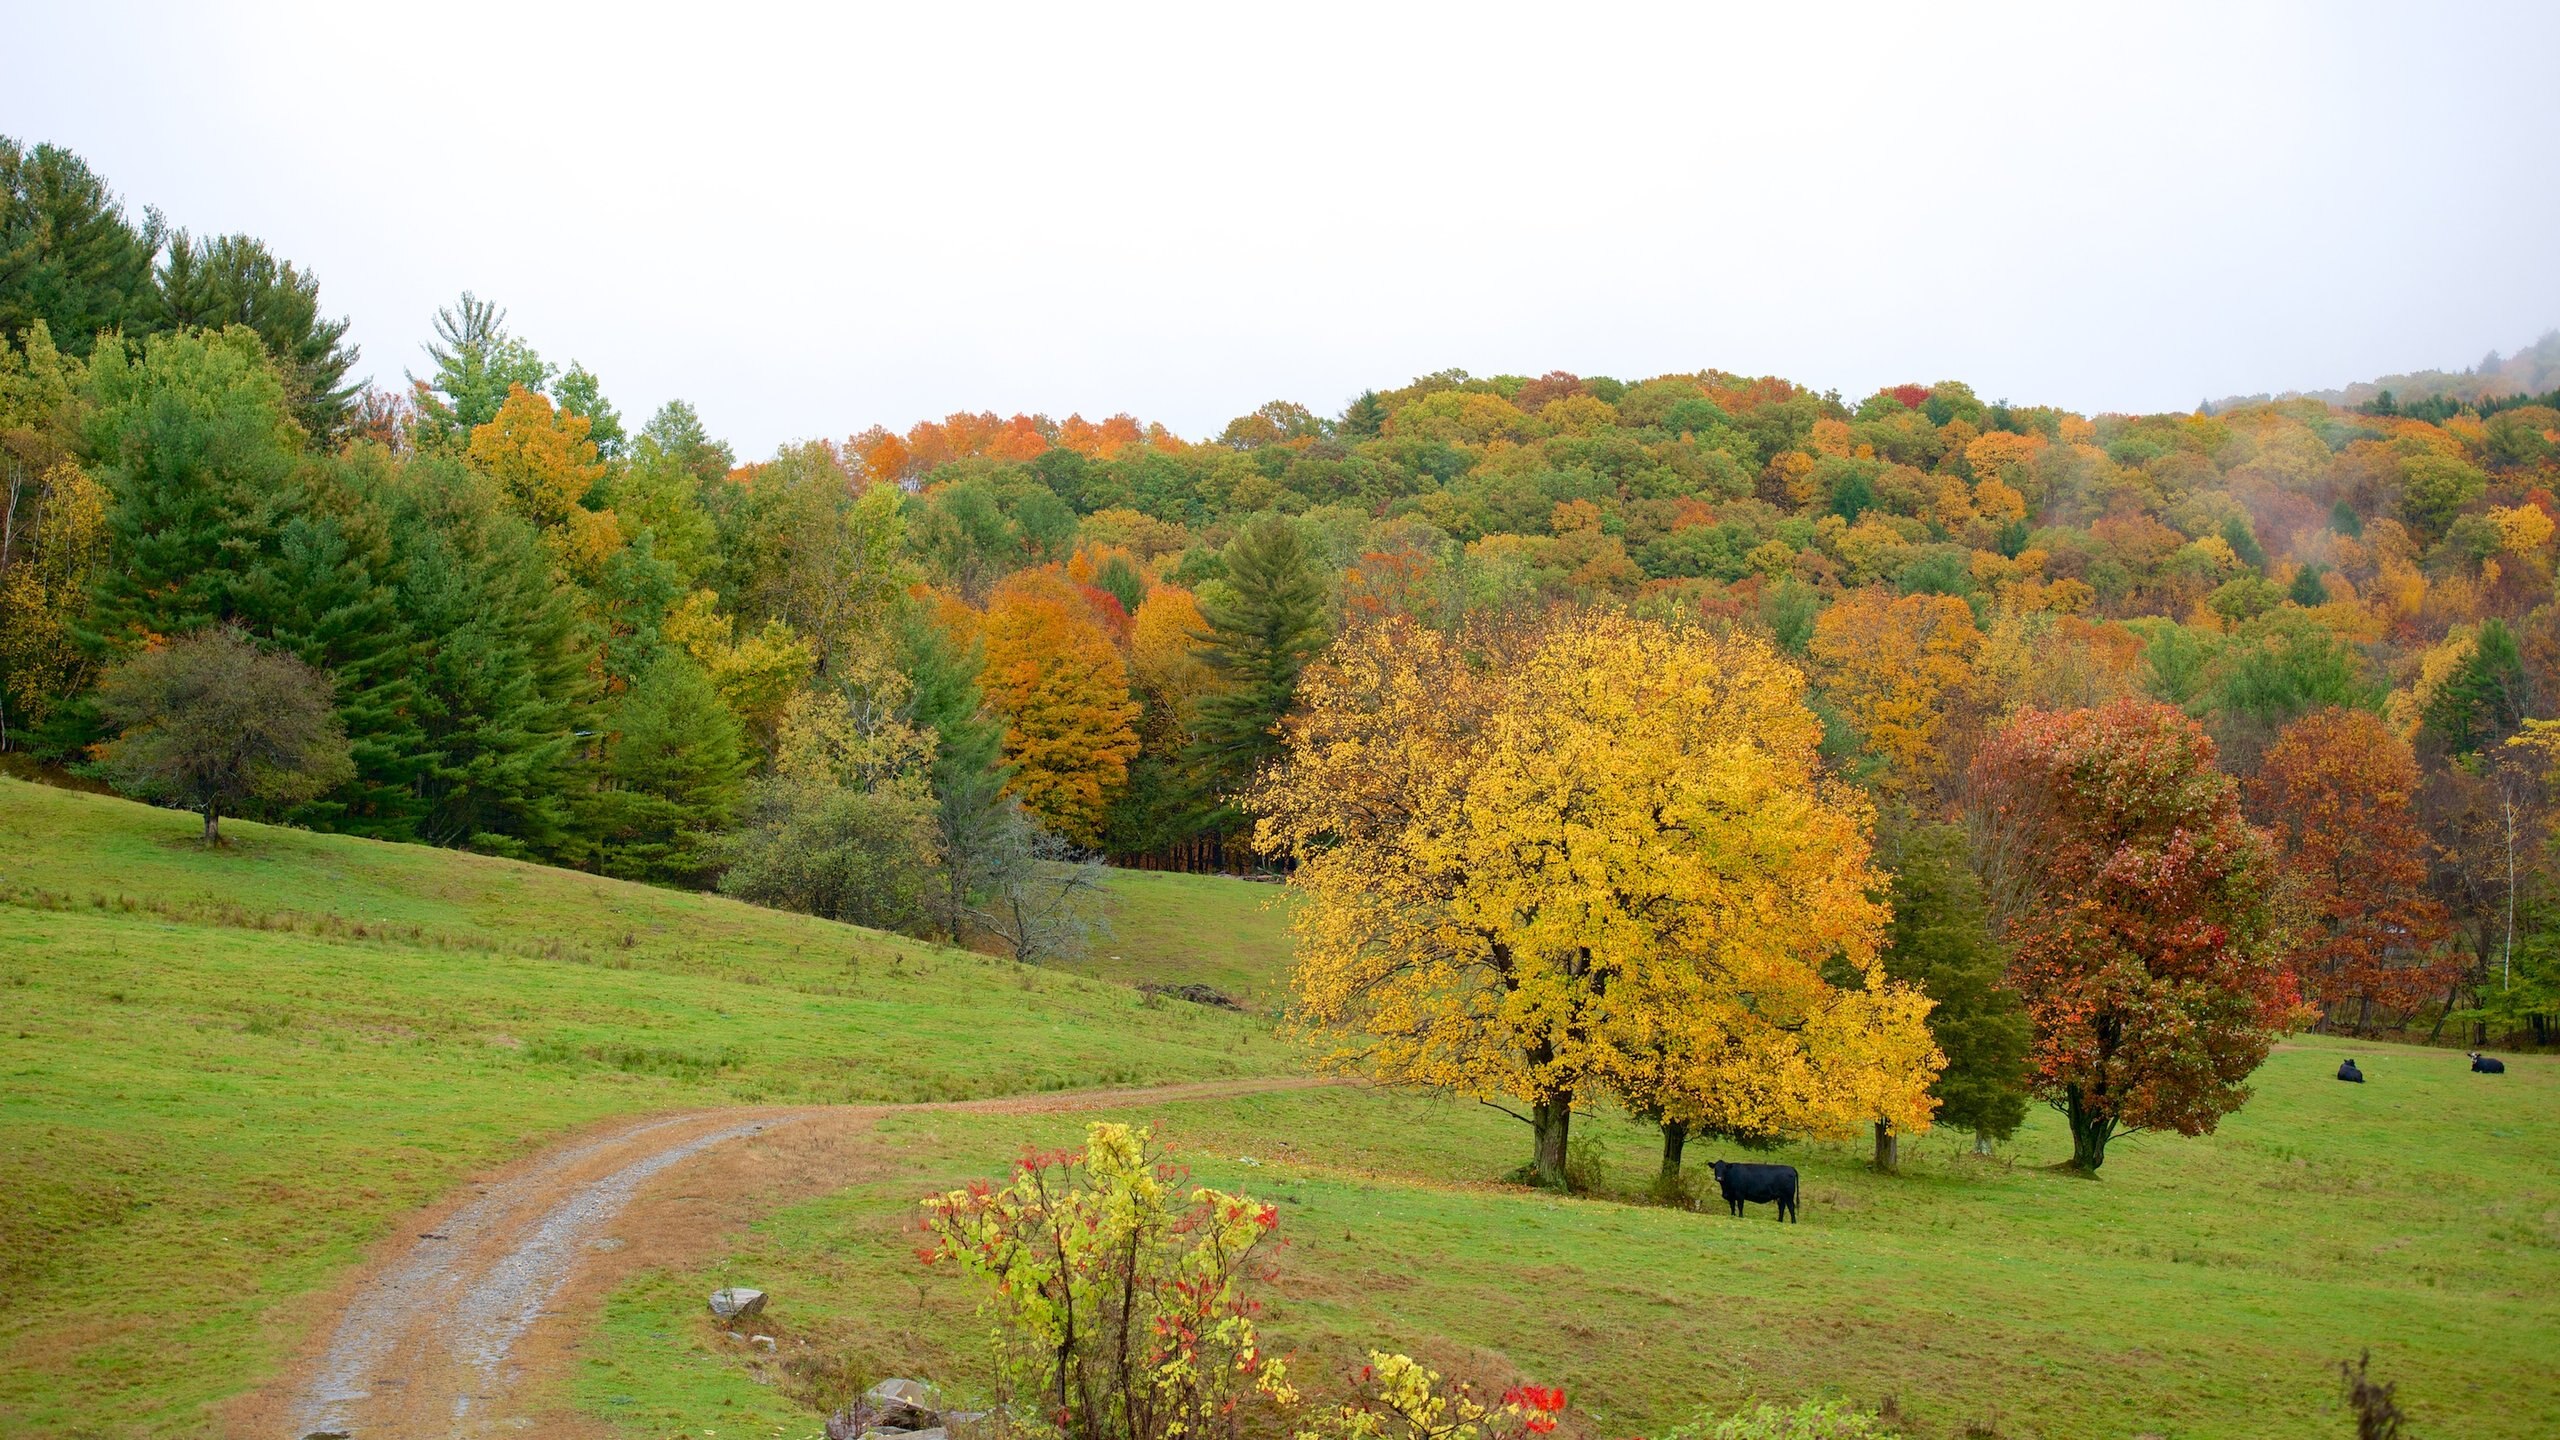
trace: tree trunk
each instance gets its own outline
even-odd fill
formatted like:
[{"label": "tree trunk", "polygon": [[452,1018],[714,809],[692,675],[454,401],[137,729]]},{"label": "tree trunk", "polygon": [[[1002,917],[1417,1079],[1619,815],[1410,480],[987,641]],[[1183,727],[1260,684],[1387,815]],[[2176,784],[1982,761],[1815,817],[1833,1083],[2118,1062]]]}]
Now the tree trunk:
[{"label": "tree trunk", "polygon": [[1880,1119],[1874,1122],[1874,1151],[1873,1168],[1882,1173],[1889,1174],[1898,1173],[1898,1133],[1889,1122]]},{"label": "tree trunk", "polygon": [[1567,1188],[1565,1165],[1571,1115],[1571,1093],[1559,1091],[1533,1106],[1532,1119],[1535,1136],[1533,1163],[1537,1184],[1544,1188],[1563,1190]]},{"label": "tree trunk", "polygon": [[218,826],[219,812],[216,806],[209,804],[202,808],[203,823],[203,841],[209,846],[218,846],[222,843]]},{"label": "tree trunk", "polygon": [[1993,1154],[1993,1143],[1992,1138],[1987,1131],[1978,1129],[1974,1132],[1973,1143],[1973,1153],[1978,1156],[1989,1156]]},{"label": "tree trunk", "polygon": [[1663,1143],[1661,1165],[1656,1184],[1657,1195],[1666,1201],[1677,1200],[1681,1195],[1683,1153],[1688,1133],[1687,1125],[1665,1119],[1661,1124]]},{"label": "tree trunk", "polygon": [[2073,1138],[2073,1167],[2094,1176],[2102,1166],[2105,1149],[2116,1128],[2114,1117],[2098,1114],[2088,1106],[2080,1089],[2074,1086],[2066,1089],[2066,1115]]}]

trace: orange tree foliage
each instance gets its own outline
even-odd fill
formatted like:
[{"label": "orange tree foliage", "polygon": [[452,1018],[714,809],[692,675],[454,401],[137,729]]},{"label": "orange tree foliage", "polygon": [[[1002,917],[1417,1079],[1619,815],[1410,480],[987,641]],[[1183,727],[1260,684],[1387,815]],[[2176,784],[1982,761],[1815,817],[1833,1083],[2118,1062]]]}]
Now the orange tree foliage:
[{"label": "orange tree foliage", "polygon": [[1821,614],[1808,648],[1829,697],[1886,767],[1876,783],[1887,794],[1906,799],[1927,793],[1943,772],[1950,715],[1967,699],[1983,638],[1965,601],[1954,596],[1923,594],[1894,597],[1874,588],[1852,591]]},{"label": "orange tree foliage", "polygon": [[624,540],[613,512],[588,509],[584,503],[608,471],[589,436],[590,422],[584,417],[555,409],[549,399],[520,385],[513,388],[493,419],[473,430],[467,452],[473,465],[500,485],[511,508],[538,527],[547,547],[568,573],[591,585],[601,574],[604,563]]},{"label": "orange tree foliage", "polygon": [[[1560,1186],[1575,1101],[1605,1091],[1673,1124],[1752,1134],[1839,1132],[1873,1117],[1925,1127],[1939,1058],[1925,1031],[1926,999],[1886,981],[1876,951],[1883,919],[1861,796],[1821,779],[1801,675],[1762,641],[1681,630],[1616,614],[1562,612],[1536,626],[1452,636],[1397,618],[1351,631],[1305,673],[1281,758],[1247,794],[1260,851],[1295,857],[1298,1017],[1335,1063],[1390,1083],[1439,1087],[1528,1109],[1537,1180]],[[1821,973],[1841,961],[1857,983],[1835,987]]]},{"label": "orange tree foliage", "polygon": [[2077,1167],[2095,1173],[2111,1136],[2145,1129],[2204,1134],[2249,1097],[2246,1079],[2265,1058],[2295,996],[2276,943],[2273,848],[2241,815],[2237,782],[2217,768],[2215,744],[2193,720],[2164,705],[2127,700],[2065,714],[2023,710],[1977,756],[1975,780],[1995,857],[2009,877],[2011,977],[2035,1025],[2032,1088],[2069,1119]]},{"label": "orange tree foliage", "polygon": [[2251,799],[2277,839],[2298,927],[2290,960],[2306,999],[2320,1007],[2327,1023],[2369,1027],[2378,1011],[2405,1013],[2441,994],[2452,976],[2435,950],[2448,932],[2444,910],[2428,893],[2427,841],[2411,810],[2419,779],[2411,748],[2379,718],[2363,710],[2329,709],[2305,717],[2286,728],[2266,753],[2251,784]]},{"label": "orange tree foliage", "polygon": [[981,681],[989,704],[1005,721],[1004,756],[1014,770],[1009,788],[1044,826],[1081,845],[1097,844],[1107,806],[1126,779],[1128,764],[1137,752],[1139,706],[1131,695],[1126,665],[1110,633],[1078,586],[1051,567],[1017,573],[995,589],[982,625],[986,664]]}]

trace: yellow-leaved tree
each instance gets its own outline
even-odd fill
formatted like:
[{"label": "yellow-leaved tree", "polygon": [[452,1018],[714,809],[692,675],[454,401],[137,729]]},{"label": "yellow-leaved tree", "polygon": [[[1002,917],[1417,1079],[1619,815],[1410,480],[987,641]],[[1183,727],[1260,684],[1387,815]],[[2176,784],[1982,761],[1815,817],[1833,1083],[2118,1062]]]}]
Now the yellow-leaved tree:
[{"label": "yellow-leaved tree", "polygon": [[[1447,1088],[1512,1110],[1534,1130],[1532,1169],[1539,1184],[1562,1186],[1573,1105],[1598,1091],[1665,1120],[1668,1164],[1690,1127],[1741,1135],[1842,1131],[1870,1118],[1923,1127],[1939,1060],[1925,1030],[1926,999],[1885,981],[1875,950],[1885,915],[1868,852],[1869,809],[1855,791],[1821,776],[1802,675],[1766,644],[1607,613],[1560,614],[1536,625],[1448,636],[1397,617],[1350,631],[1304,676],[1284,755],[1251,790],[1259,847],[1297,859],[1297,1018],[1334,1063],[1389,1083]],[[1854,986],[1826,982],[1825,966],[1846,966]]]}]

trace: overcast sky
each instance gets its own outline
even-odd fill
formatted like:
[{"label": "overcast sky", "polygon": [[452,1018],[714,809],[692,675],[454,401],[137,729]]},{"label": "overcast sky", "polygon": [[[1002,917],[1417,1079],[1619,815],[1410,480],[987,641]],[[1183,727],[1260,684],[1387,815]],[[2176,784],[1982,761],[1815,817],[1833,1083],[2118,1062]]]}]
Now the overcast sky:
[{"label": "overcast sky", "polygon": [[1359,391],[1434,370],[1642,375],[1712,366],[1864,394],[1883,384],[1961,377],[1985,396],[2100,411],[2191,407],[2201,397],[2324,385],[2514,350],[2560,322],[2560,6],[2099,6],[1467,5],[884,6],[217,5],[0,0],[0,133],[77,149],[128,199],[199,233],[248,230],[317,273],[379,384],[420,366],[431,313],[466,288],[498,300],[547,359],[586,362],[632,422],[679,395],[750,457],[784,441],[972,409],[1138,414],[1195,437],[1274,397],[1333,413]]}]

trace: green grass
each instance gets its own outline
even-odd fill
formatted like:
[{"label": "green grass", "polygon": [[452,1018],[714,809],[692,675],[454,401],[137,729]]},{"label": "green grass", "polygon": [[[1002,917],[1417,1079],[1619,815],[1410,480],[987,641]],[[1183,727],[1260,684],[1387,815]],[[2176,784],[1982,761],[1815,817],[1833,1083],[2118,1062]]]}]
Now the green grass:
[{"label": "green grass", "polygon": [[[1781,1157],[1806,1171],[1805,1223],[1782,1228],[1762,1205],[1745,1221],[1631,1203],[1655,1162],[1651,1130],[1616,1118],[1597,1122],[1617,1200],[1563,1200],[1490,1182],[1526,1149],[1522,1126],[1475,1106],[1347,1089],[1165,1105],[1143,1114],[1182,1144],[1200,1178],[1280,1202],[1289,1240],[1267,1328],[1320,1385],[1373,1345],[1414,1351],[1455,1374],[1564,1383],[1591,1435],[1659,1434],[1703,1405],[1723,1411],[1755,1398],[1896,1397],[1920,1436],[1957,1436],[1979,1421],[2010,1437],[2346,1437],[2333,1364],[2371,1347],[2377,1375],[2397,1380],[2424,1436],[2548,1437],[2560,1412],[2560,1174],[2560,1063],[2520,1058],[2503,1080],[2471,1076],[2450,1052],[2315,1040],[2281,1050],[2260,1074],[2258,1099],[2212,1137],[2120,1140],[2095,1183],[2042,1167],[2069,1154],[2059,1120],[2041,1111],[2010,1155],[1985,1163],[1956,1135],[1919,1139],[1900,1178],[1873,1175],[1852,1146],[1796,1146]],[[735,1251],[697,1273],[644,1275],[618,1293],[575,1389],[579,1404],[636,1435],[814,1433],[817,1402],[887,1374],[922,1374],[965,1392],[985,1379],[981,1334],[963,1283],[915,1264],[912,1218],[920,1194],[1001,1170],[1024,1146],[1071,1143],[1083,1119],[937,1114],[897,1116],[881,1125],[877,1180],[772,1215]],[[699,1317],[703,1292],[729,1282],[766,1287],[787,1366],[765,1374]],[[2345,1049],[2361,1056],[2373,1083],[2344,1087],[2329,1076]]]},{"label": "green grass", "polygon": [[118,1436],[204,1433],[208,1406],[271,1373],[312,1318],[300,1299],[328,1286],[397,1216],[437,1198],[461,1178],[603,1116],[721,1104],[920,1100],[1285,1071],[1294,1059],[1264,1023],[1188,1005],[1142,1010],[1127,988],[738,904],[469,855],[227,822],[230,849],[204,851],[189,816],[0,778],[0,1285],[13,1300],[0,1320],[0,1435]]},{"label": "green grass", "polygon": [[1215,875],[1114,870],[1108,878],[1107,931],[1095,937],[1090,954],[1059,968],[1129,984],[1207,984],[1254,1010],[1275,1011],[1283,1004],[1292,951],[1287,926],[1291,891],[1281,886]]}]

